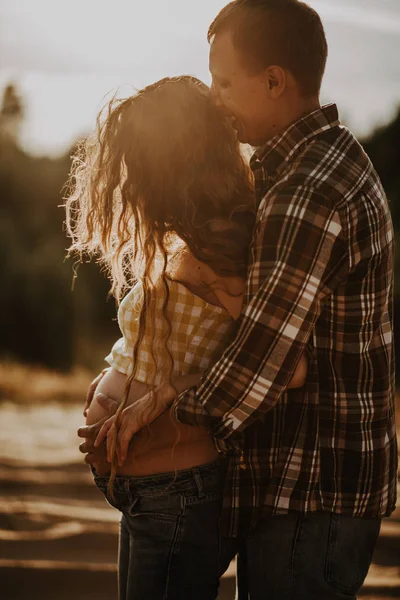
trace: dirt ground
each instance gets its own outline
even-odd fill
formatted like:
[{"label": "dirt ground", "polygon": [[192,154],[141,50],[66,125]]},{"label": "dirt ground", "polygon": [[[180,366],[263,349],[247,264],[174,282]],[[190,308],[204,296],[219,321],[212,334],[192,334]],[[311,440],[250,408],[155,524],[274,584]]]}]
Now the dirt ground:
[{"label": "dirt ground", "polygon": [[[116,600],[116,565],[118,522],[118,513],[108,506],[91,481],[91,477],[77,449],[76,427],[82,423],[81,409],[76,406],[51,403],[40,406],[18,405],[10,402],[0,404],[0,575],[2,600]],[[400,597],[400,509],[392,517],[384,521],[373,563],[360,597],[372,600]],[[233,563],[222,581],[219,600],[230,600],[234,598],[235,580]]]}]

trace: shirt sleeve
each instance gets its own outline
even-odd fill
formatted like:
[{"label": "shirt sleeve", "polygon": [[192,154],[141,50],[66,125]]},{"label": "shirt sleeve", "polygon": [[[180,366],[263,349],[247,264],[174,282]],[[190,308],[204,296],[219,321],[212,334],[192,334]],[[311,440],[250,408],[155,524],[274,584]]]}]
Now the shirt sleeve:
[{"label": "shirt sleeve", "polygon": [[122,337],[116,341],[112,348],[110,353],[104,359],[109,365],[118,371],[128,376],[133,372],[133,351],[139,332],[139,321],[140,313],[143,303],[143,296],[142,285],[139,281],[128,293],[122,301],[119,307],[118,314],[118,322]]},{"label": "shirt sleeve", "polygon": [[178,421],[208,429],[218,440],[239,439],[241,432],[273,407],[288,386],[324,303],[348,270],[348,259],[339,215],[330,200],[314,189],[289,185],[284,189],[266,196],[261,204],[253,238],[252,258],[244,298],[249,300],[240,318],[238,333],[221,358],[204,377],[198,387],[189,390],[180,396],[174,412]]},{"label": "shirt sleeve", "polygon": [[106,356],[104,360],[112,367],[116,370],[128,376],[132,373],[133,361],[133,347],[128,347],[125,337],[122,337],[116,341],[112,348],[110,353]]}]

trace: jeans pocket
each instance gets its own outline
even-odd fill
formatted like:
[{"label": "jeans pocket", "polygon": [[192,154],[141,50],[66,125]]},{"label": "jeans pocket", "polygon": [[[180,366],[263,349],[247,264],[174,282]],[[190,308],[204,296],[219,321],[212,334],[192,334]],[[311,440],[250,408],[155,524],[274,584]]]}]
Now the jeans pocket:
[{"label": "jeans pocket", "polygon": [[122,494],[114,489],[114,494],[112,497],[108,492],[108,488],[107,484],[102,481],[95,478],[95,482],[97,487],[103,494],[108,504],[112,507],[118,510],[122,511],[123,507],[126,503],[125,499],[126,493]]},{"label": "jeans pocket", "polygon": [[368,519],[332,514],[329,533],[326,566],[326,579],[328,584],[340,591],[354,596],[361,587],[368,572],[379,533],[381,523],[380,519]]},{"label": "jeans pocket", "polygon": [[183,496],[179,494],[165,494],[159,495],[154,495],[135,497],[129,506],[124,506],[124,513],[130,517],[144,517],[153,520],[175,522],[181,515],[184,509],[185,502]]},{"label": "jeans pocket", "polygon": [[114,496],[111,496],[107,491],[107,487],[104,491],[102,490],[106,500],[109,505],[114,508],[121,511],[124,505],[124,504],[121,498],[120,499],[120,494],[114,492]]}]

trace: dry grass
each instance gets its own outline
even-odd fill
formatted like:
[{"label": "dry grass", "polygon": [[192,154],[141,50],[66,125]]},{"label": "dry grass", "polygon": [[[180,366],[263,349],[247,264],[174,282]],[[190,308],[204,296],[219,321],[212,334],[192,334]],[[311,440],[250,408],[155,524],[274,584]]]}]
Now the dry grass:
[{"label": "dry grass", "polygon": [[59,401],[73,403],[77,402],[82,403],[87,391],[88,386],[95,374],[79,367],[74,368],[71,372],[66,374],[55,371],[51,371],[41,367],[10,362],[1,362],[0,367],[0,401],[11,401],[20,403],[39,404],[51,401]]}]

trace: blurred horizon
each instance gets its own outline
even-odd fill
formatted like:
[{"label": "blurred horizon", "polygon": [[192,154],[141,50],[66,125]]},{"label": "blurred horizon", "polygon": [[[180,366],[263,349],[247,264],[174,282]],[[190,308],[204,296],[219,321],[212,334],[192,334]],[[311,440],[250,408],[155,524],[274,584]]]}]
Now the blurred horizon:
[{"label": "blurred horizon", "polygon": [[[226,0],[204,0],[201,4],[175,0],[144,4],[138,1],[115,0],[111,12],[104,0],[71,0],[67,3],[53,3],[48,0],[35,0],[34,9],[27,0],[3,0],[0,6],[0,94],[8,83],[15,84],[25,106],[25,116],[21,132],[21,142],[24,150],[34,155],[60,156],[78,139],[93,130],[96,115],[108,94],[118,89],[122,95],[167,75],[190,73],[209,83],[207,28]],[[321,96],[322,103],[337,102],[342,119],[358,136],[366,138],[378,127],[392,121],[400,104],[400,7],[399,0],[309,0],[309,4],[319,12],[324,23],[329,45],[329,58]]]}]

